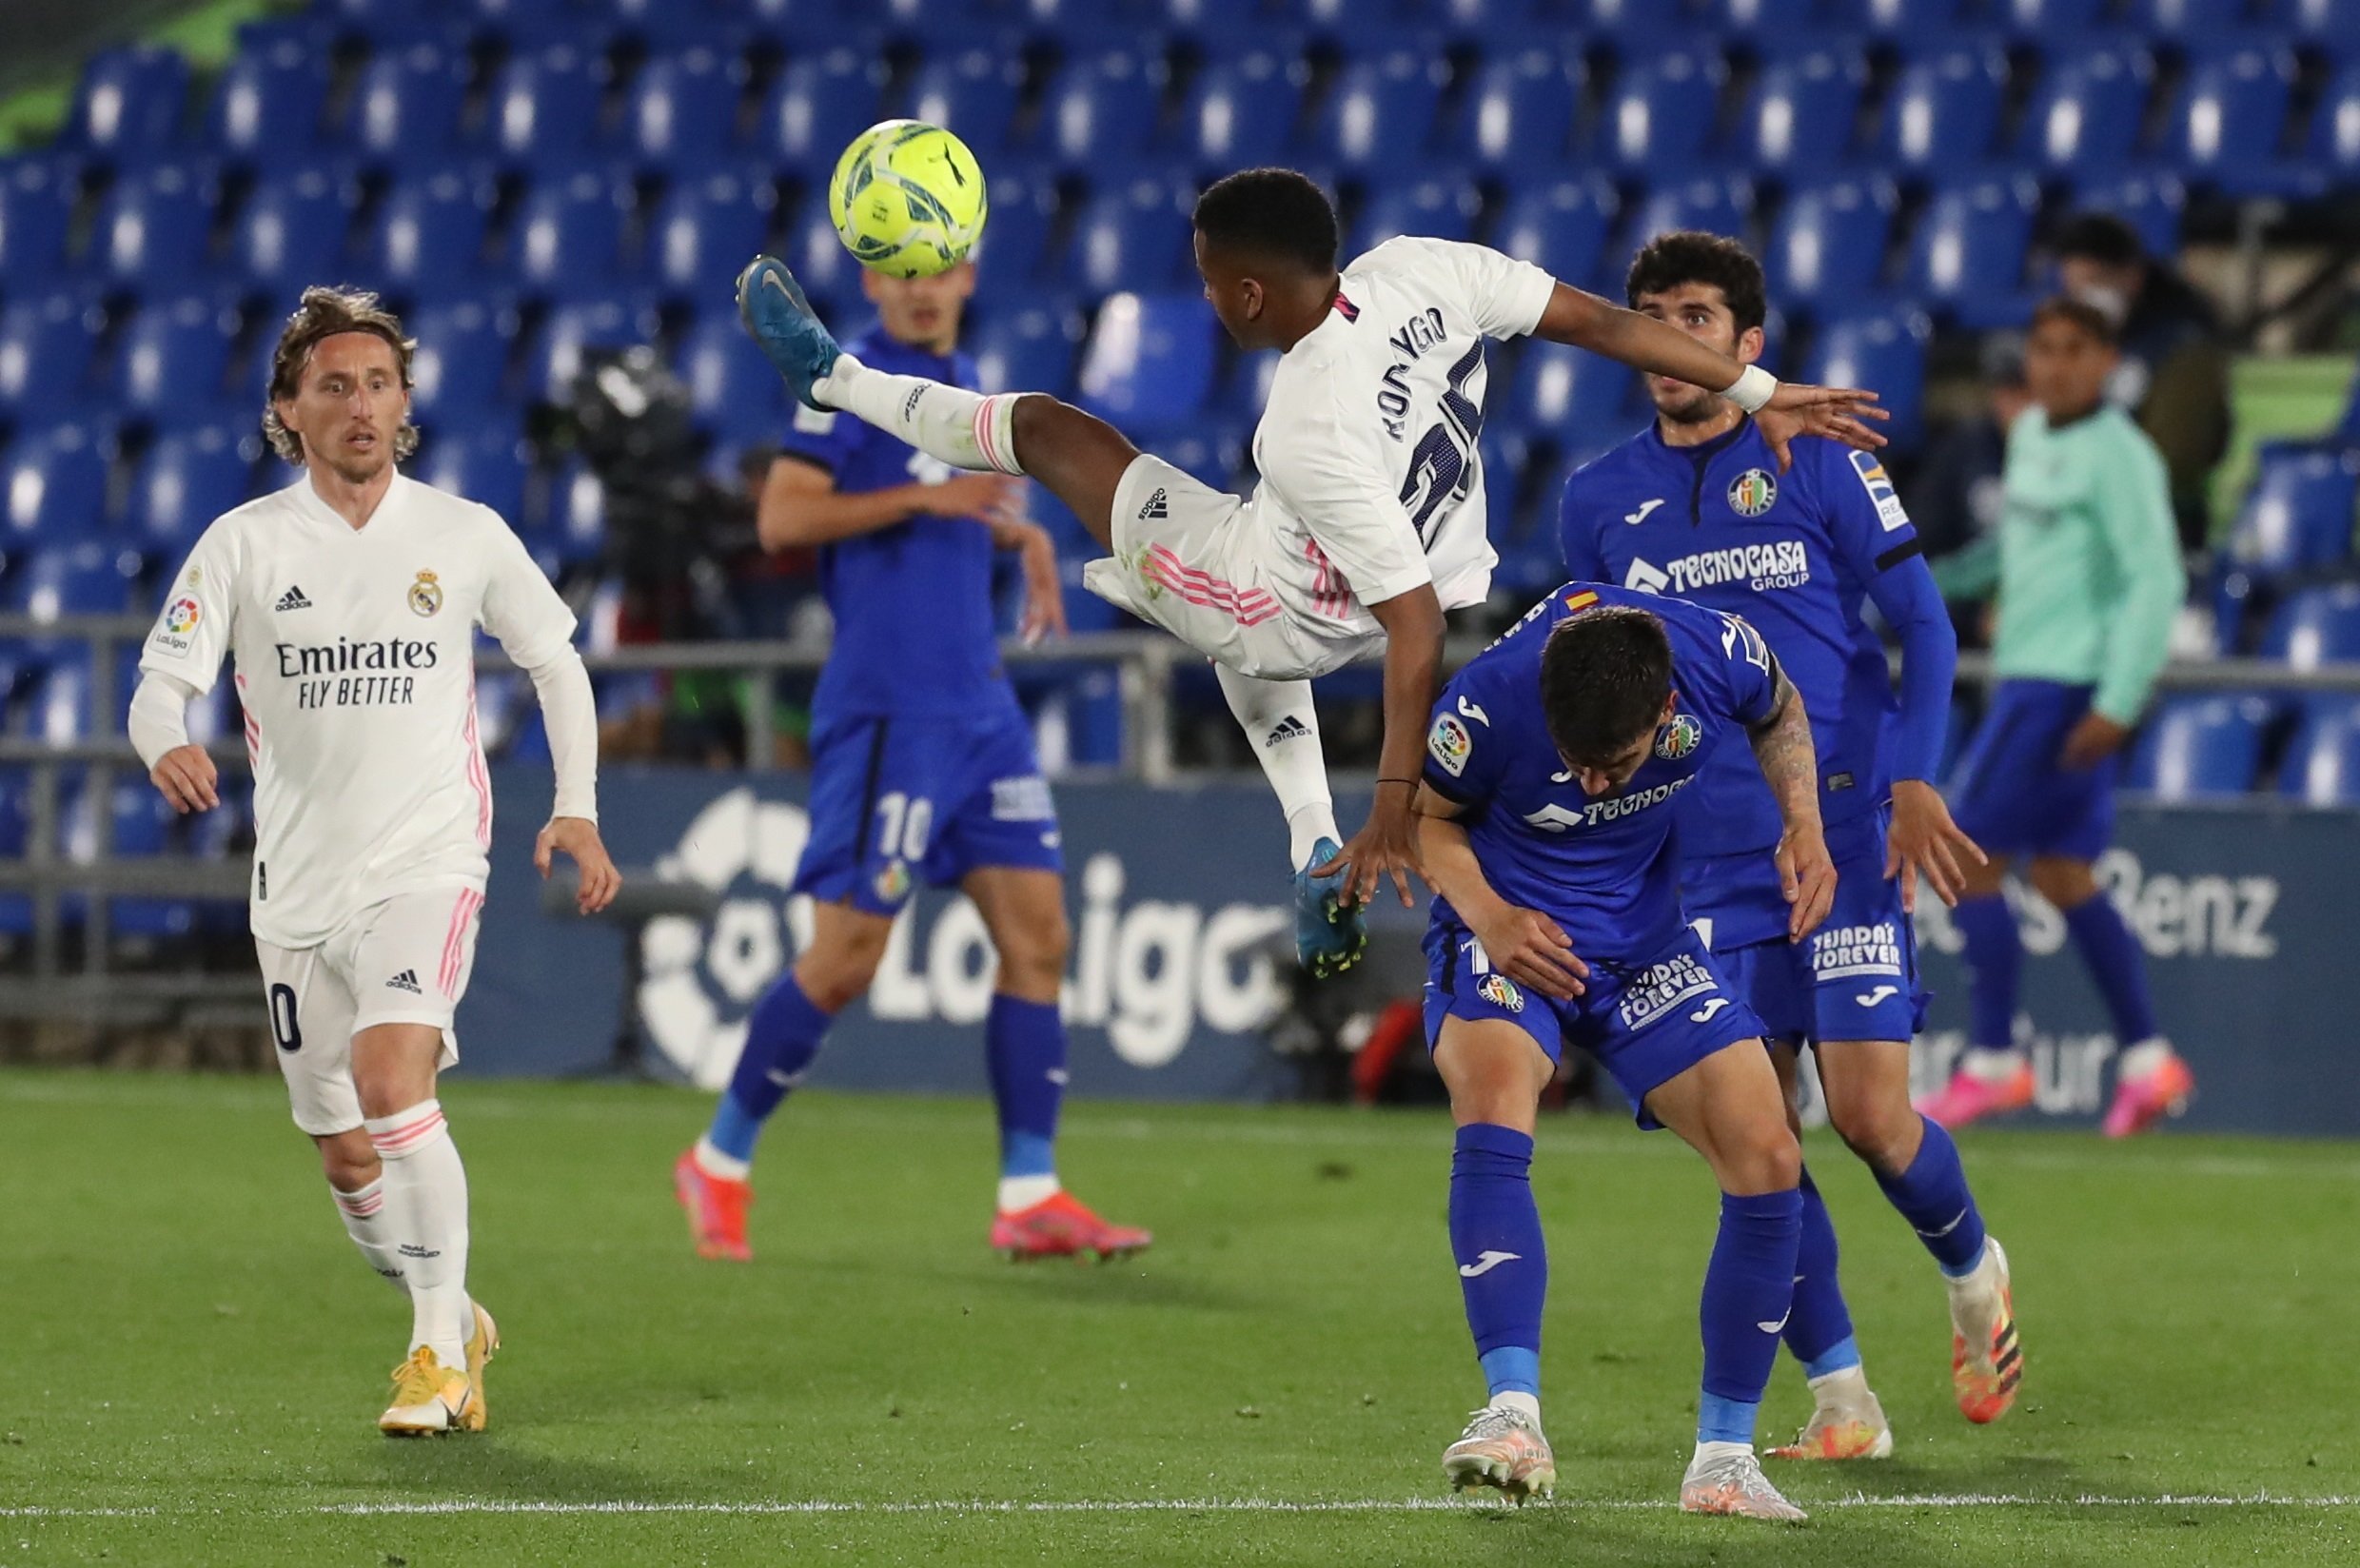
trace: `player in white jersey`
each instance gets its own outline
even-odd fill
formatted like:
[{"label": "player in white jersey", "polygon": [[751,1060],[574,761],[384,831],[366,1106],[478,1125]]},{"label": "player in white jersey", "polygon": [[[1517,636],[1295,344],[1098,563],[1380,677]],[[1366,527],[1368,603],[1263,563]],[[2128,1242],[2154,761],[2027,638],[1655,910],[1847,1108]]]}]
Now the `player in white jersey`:
[{"label": "player in white jersey", "polygon": [[[1092,590],[1206,652],[1288,814],[1296,876],[1298,950],[1316,973],[1347,968],[1367,941],[1358,912],[1388,872],[1408,904],[1421,740],[1438,681],[1445,612],[1485,599],[1491,567],[1478,445],[1486,384],[1485,340],[1530,334],[1595,350],[1642,370],[1717,388],[1752,414],[1775,448],[1806,432],[1870,447],[1883,443],[1859,417],[1883,417],[1868,392],[1781,384],[1668,326],[1556,281],[1542,269],[1476,245],[1408,237],[1391,240],[1338,269],[1336,215],[1318,185],[1290,169],[1233,173],[1206,189],[1194,210],[1195,259],[1216,315],[1240,347],[1284,351],[1253,446],[1262,482],[1249,500],[1214,490],[1134,446],[1107,423],[1046,396],[1020,392],[986,397],[914,377],[881,374],[840,353],[779,262],[760,257],[739,278],[740,315],[802,402],[850,412],[954,466],[1028,474],[1049,486],[1111,553],[1084,574]],[[1385,646],[1385,733],[1371,818],[1340,851],[1308,680]]]},{"label": "player in white jersey", "polygon": [[371,295],[308,288],[277,343],[265,426],[275,451],[304,471],[292,485],[225,514],[198,540],[146,646],[128,727],[160,791],[182,813],[218,805],[216,769],[185,729],[186,704],[214,686],[225,654],[231,657],[254,776],[257,841],[248,903],[273,1031],[297,1126],[315,1140],[341,1216],[359,1249],[412,1303],[412,1339],[379,1426],[392,1436],[483,1427],[483,1364],[499,1342],[491,1318],[466,1293],[466,1176],[436,1099],[436,1073],[458,1060],[452,1020],[470,972],[487,875],[493,803],[476,718],[473,644],[480,625],[531,676],[543,707],[557,775],[555,809],[535,848],[544,876],[557,851],[580,864],[581,911],[603,909],[620,884],[596,826],[597,715],[588,676],[571,644],[574,617],[498,514],[404,478],[394,465],[417,441],[408,420],[412,344]]}]

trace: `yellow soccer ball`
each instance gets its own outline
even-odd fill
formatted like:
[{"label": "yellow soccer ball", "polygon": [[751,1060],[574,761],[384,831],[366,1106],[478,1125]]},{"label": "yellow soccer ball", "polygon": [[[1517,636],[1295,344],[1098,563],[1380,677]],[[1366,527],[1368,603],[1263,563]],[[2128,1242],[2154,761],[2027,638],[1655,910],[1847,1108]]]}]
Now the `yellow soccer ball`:
[{"label": "yellow soccer ball", "polygon": [[950,130],[904,118],[881,122],[862,133],[841,153],[829,185],[829,215],[844,245],[862,265],[897,278],[933,277],[965,259],[984,225],[988,206],[983,174],[971,150]]}]

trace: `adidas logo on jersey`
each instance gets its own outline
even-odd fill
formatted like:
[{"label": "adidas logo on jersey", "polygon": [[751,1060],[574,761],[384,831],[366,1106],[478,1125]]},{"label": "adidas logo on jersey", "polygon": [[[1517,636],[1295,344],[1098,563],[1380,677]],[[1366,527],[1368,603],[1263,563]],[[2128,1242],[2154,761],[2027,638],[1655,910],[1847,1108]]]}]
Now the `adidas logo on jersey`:
[{"label": "adidas logo on jersey", "polygon": [[1266,749],[1274,747],[1286,741],[1308,736],[1310,733],[1308,727],[1296,716],[1290,715],[1282,718],[1266,738]]},{"label": "adidas logo on jersey", "polygon": [[1139,519],[1144,520],[1168,518],[1167,491],[1160,487],[1152,492],[1138,513]]},{"label": "adidas logo on jersey", "polygon": [[395,989],[404,990],[414,994],[423,994],[423,990],[418,980],[414,970],[404,970],[387,982],[387,989]]},{"label": "adidas logo on jersey", "polygon": [[312,607],[311,602],[304,594],[299,586],[291,586],[278,600],[275,607],[276,611],[282,613]]}]

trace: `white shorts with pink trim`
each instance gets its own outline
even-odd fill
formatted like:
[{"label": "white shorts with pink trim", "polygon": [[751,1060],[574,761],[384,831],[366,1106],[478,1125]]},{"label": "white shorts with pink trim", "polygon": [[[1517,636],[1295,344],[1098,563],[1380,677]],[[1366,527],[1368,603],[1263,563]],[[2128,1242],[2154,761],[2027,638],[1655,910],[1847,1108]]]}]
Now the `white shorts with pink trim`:
[{"label": "white shorts with pink trim", "polygon": [[442,1031],[439,1068],[447,1069],[459,1060],[452,1022],[471,974],[483,892],[471,885],[452,885],[406,892],[366,907],[319,945],[294,951],[256,939],[278,1061],[287,1084],[295,1124],[307,1134],[331,1134],[359,1127],[364,1120],[351,1077],[351,1039],[363,1029],[392,1023],[417,1023]]},{"label": "white shorts with pink trim", "polygon": [[1314,625],[1290,611],[1261,560],[1272,541],[1258,525],[1251,500],[1206,485],[1160,458],[1142,453],[1124,472],[1111,502],[1111,557],[1088,563],[1083,585],[1117,607],[1167,630],[1216,662],[1249,676],[1271,679],[1305,678],[1328,674],[1383,641],[1382,632],[1346,634]]}]

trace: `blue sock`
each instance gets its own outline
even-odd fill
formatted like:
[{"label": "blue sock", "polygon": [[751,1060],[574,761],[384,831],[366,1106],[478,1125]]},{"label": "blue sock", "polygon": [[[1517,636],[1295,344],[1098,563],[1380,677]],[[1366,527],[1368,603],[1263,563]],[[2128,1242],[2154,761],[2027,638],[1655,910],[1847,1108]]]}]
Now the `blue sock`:
[{"label": "blue sock", "polygon": [[2151,998],[2143,951],[2112,899],[2102,892],[2063,914],[2065,925],[2111,1013],[2119,1044],[2126,1048],[2155,1036],[2158,1031]]},{"label": "blue sock", "polygon": [[2014,1049],[2014,1024],[2020,981],[2022,951],[2015,920],[2003,895],[1996,894],[1961,899],[1953,911],[1953,923],[1963,938],[1966,961],[1970,970],[1970,1049],[2010,1051]]},{"label": "blue sock", "polygon": [[748,1021],[746,1041],[729,1087],[720,1101],[707,1137],[715,1149],[735,1159],[751,1160],[762,1125],[813,1063],[832,1017],[809,1000],[790,969],[759,998]]},{"label": "blue sock", "polygon": [[1897,1210],[1908,1221],[1945,1273],[1957,1278],[1971,1271],[1982,1256],[1985,1228],[1967,1183],[1954,1139],[1940,1125],[1921,1116],[1923,1131],[1920,1148],[1907,1169],[1895,1176],[1876,1170],[1877,1181]]},{"label": "blue sock", "polygon": [[1803,1200],[1800,1187],[1755,1196],[1722,1195],[1720,1227],[1704,1279],[1700,1315],[1705,1352],[1697,1441],[1752,1443],[1759,1408],[1793,1303]]},{"label": "blue sock", "polygon": [[1467,1322],[1493,1396],[1514,1391],[1538,1397],[1540,1331],[1546,1286],[1545,1245],[1530,1183],[1533,1137],[1498,1125],[1475,1124],[1458,1128],[1449,1189],[1448,1225],[1454,1256],[1458,1261]]},{"label": "blue sock", "polygon": [[995,991],[986,1020],[987,1063],[999,1125],[1003,1178],[1054,1175],[1053,1147],[1066,1079],[1067,1041],[1057,1004],[1033,1002]]},{"label": "blue sock", "polygon": [[1786,1346],[1812,1379],[1861,1363],[1852,1322],[1839,1281],[1839,1245],[1824,1200],[1806,1166],[1801,1175],[1801,1225],[1796,1264],[1792,1306],[1784,1335]]}]

